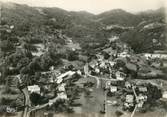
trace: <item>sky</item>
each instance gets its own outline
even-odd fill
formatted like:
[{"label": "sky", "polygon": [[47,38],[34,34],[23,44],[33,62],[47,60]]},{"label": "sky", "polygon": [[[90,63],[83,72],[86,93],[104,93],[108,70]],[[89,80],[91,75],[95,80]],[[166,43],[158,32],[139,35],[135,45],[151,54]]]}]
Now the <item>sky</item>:
[{"label": "sky", "polygon": [[102,13],[102,12],[114,9],[120,9],[120,8],[133,13],[141,11],[153,9],[153,10],[165,5],[167,6],[167,0],[0,0],[1,1],[5,2],[10,1],[8,2],[13,2],[21,4],[26,4],[30,6],[50,7],[58,7],[66,10],[73,11],[87,11],[96,14]]}]

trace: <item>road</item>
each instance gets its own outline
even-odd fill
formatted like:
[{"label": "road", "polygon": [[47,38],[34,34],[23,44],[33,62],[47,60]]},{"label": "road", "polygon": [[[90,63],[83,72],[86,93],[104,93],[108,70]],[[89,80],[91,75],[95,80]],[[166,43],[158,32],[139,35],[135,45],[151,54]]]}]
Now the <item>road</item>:
[{"label": "road", "polygon": [[97,84],[96,87],[97,88],[99,88],[100,84],[99,78],[95,76],[93,76],[89,74],[89,70],[88,63],[86,63],[84,67],[85,78],[86,77],[90,77],[95,79]]},{"label": "road", "polygon": [[31,103],[29,95],[28,90],[27,88],[23,88],[22,91],[24,95],[25,99],[24,106],[25,104],[25,108],[23,113],[23,117],[29,117],[29,112],[28,114],[29,108],[30,106],[31,108]]},{"label": "road", "polygon": [[96,88],[99,88],[100,84],[100,79],[98,77],[90,75],[91,74],[87,74],[87,76],[88,76],[95,79],[97,84],[96,83]]},{"label": "road", "polygon": [[107,78],[104,78],[91,75],[89,71],[88,64],[88,62],[84,67],[85,77],[87,77],[87,76],[91,78],[94,78],[95,79],[97,83],[96,88],[99,88],[100,86],[100,80],[109,81],[118,81],[120,80],[109,78],[111,79]]},{"label": "road", "polygon": [[[24,102],[25,108],[23,113],[23,117],[29,117],[30,113],[33,111],[41,109],[49,105],[49,102],[55,103],[57,100],[61,98],[62,97],[55,97],[55,98],[51,100],[50,99],[48,103],[36,106],[36,107],[31,108],[31,103],[30,98],[29,94],[30,95],[28,91],[27,87],[24,88],[20,90],[23,92],[25,98]],[[72,78],[71,76],[74,74],[75,74],[75,72],[69,71],[65,73],[58,77],[62,78],[66,76],[68,76],[66,79],[66,80]],[[20,84],[22,84],[22,79],[21,81],[20,77],[17,77]]]},{"label": "road", "polygon": [[[29,111],[29,107],[31,107],[31,103],[28,90],[27,87],[23,87],[25,88],[20,89],[21,91],[24,95],[24,106],[25,106],[22,117],[29,117],[30,116],[28,112]],[[21,84],[23,83],[19,75],[18,74],[17,79],[20,85]]]},{"label": "road", "polygon": [[[110,78],[109,80],[109,78],[105,78],[94,76],[88,73],[90,73],[89,70],[88,65],[87,63],[84,67],[84,69],[85,75],[91,78],[94,78],[96,81],[96,89],[99,89],[100,88],[100,84],[103,84],[99,82],[105,81],[105,87],[108,80],[109,81],[118,81],[120,80]],[[106,112],[106,116],[110,114],[110,113],[108,110],[106,101],[107,103],[107,93],[108,92],[104,91],[104,107],[105,105],[104,109],[106,109],[104,111]]]}]

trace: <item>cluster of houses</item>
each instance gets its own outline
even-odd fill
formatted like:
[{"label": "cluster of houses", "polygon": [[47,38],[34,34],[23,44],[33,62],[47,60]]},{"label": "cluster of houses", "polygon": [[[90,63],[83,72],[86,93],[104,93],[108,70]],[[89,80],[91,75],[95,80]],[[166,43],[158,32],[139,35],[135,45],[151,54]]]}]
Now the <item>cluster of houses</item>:
[{"label": "cluster of houses", "polygon": [[117,66],[117,61],[104,60],[102,57],[96,60],[94,60],[88,63],[89,70],[89,74],[98,76],[102,76],[110,79],[123,80],[121,81],[125,80],[125,79],[127,75],[126,73],[125,75],[123,68],[120,67],[119,69],[114,68]]},{"label": "cluster of houses", "polygon": [[[131,75],[128,74],[122,65],[117,65],[120,63],[116,60],[125,58],[125,66],[131,70],[137,71],[140,67],[139,67],[141,63],[141,66],[144,65],[144,61],[145,59],[141,62],[139,57],[130,55],[134,52],[128,47],[129,46],[122,44],[120,48],[124,48],[124,50],[116,51],[111,47],[103,50],[108,53],[110,57],[107,60],[102,53],[96,55],[95,59],[93,59],[86,65],[88,65],[88,69],[87,71],[90,75],[99,77],[100,78],[106,78],[107,80],[105,88],[108,92],[108,95],[113,96],[120,97],[122,102],[121,105],[123,105],[123,110],[133,111],[136,107],[140,110],[144,110],[148,101],[153,100],[154,96],[150,99],[151,95],[155,95],[149,90],[153,90],[154,89],[149,88],[155,84],[148,84],[144,83],[142,84],[138,84],[134,82],[131,82],[130,77]],[[160,55],[158,54],[154,55],[148,54],[150,55],[144,55],[147,59],[148,57],[157,58],[164,58],[167,56],[165,55]],[[163,97],[164,98],[167,96],[166,93],[161,92],[159,89],[159,93],[163,93],[162,95],[159,95],[158,99],[156,97],[155,101]],[[112,40],[118,40],[115,36]],[[158,91],[158,87],[155,86],[157,89]],[[114,57],[111,56],[113,55]],[[113,101],[116,102],[118,101]]]},{"label": "cluster of houses", "polygon": [[[32,93],[36,93],[40,95],[51,99],[51,98],[55,98],[55,90],[56,92],[56,98],[61,99],[69,100],[68,99],[66,92],[66,80],[71,79],[73,75],[77,73],[77,74],[80,72],[76,71],[67,71],[63,73],[62,73],[59,71],[52,69],[51,70],[51,71],[46,72],[42,72],[41,75],[41,77],[39,81],[38,85],[27,86],[28,90],[30,94]],[[51,105],[55,102],[51,100],[52,101],[49,100],[49,105]],[[56,87],[53,87],[54,84],[56,84]]]},{"label": "cluster of houses", "polygon": [[128,88],[125,84],[126,89],[127,87],[128,89],[133,91],[133,93],[131,93],[127,92],[124,103],[123,108],[123,109],[127,110],[127,109],[131,111],[132,110],[135,108],[136,105],[139,109],[142,109],[144,105],[147,101],[148,97],[147,99],[147,91],[148,93],[147,88],[146,86],[138,85],[140,86],[134,85],[135,86],[131,85],[128,85]]},{"label": "cluster of houses", "polygon": [[167,58],[167,53],[164,51],[156,51],[153,53],[144,53],[140,55],[143,56],[148,60],[146,61],[150,61],[149,62],[152,67],[157,68],[166,67],[166,62],[165,62]]},{"label": "cluster of houses", "polygon": [[14,25],[0,25],[0,31],[4,31],[8,33],[11,33],[14,28]]},{"label": "cluster of houses", "polygon": [[155,53],[144,53],[144,56],[148,59],[157,59],[155,58],[162,59],[167,59],[167,54]]},{"label": "cluster of houses", "polygon": [[[150,100],[157,100],[163,97],[161,97],[161,90],[158,89],[154,84],[148,83],[143,83],[137,84],[136,82],[122,81],[109,81],[106,86],[107,91],[109,96],[112,97],[117,97],[115,101],[114,99],[115,104],[113,105],[122,105],[122,109],[125,111],[133,111],[135,107],[137,107],[139,111],[146,111],[146,104],[148,104]],[[155,98],[150,90],[154,90],[149,87],[153,87],[152,86],[157,88],[157,90],[160,94],[158,98]],[[166,96],[165,93],[163,95],[164,97]],[[156,99],[153,99],[154,98]]]}]

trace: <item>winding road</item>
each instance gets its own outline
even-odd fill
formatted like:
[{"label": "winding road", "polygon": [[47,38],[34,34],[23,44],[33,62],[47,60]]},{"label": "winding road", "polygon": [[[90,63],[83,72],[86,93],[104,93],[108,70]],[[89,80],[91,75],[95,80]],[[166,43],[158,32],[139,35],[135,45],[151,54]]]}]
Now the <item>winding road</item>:
[{"label": "winding road", "polygon": [[28,114],[29,108],[30,106],[31,108],[31,103],[29,95],[28,90],[27,88],[24,88],[20,90],[23,92],[25,100],[24,99],[24,104],[25,108],[23,113],[23,117],[29,117],[29,112]]}]

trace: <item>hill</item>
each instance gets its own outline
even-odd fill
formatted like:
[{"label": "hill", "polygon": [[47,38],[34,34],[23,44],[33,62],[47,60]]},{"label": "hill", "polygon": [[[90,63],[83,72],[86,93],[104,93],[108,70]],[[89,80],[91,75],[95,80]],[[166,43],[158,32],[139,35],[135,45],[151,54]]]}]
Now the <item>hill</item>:
[{"label": "hill", "polygon": [[108,11],[100,14],[96,16],[99,21],[107,25],[116,24],[122,25],[125,26],[133,26],[137,25],[140,21],[136,15],[132,14],[121,9],[116,9],[114,10]]},{"label": "hill", "polygon": [[[131,42],[130,38],[125,36],[125,32],[133,31],[133,29],[137,30],[136,34],[136,38],[133,39],[134,43],[141,34],[140,30],[145,33],[143,39],[144,40],[149,37],[148,42],[149,46],[153,39],[158,39],[163,43],[165,38],[164,34],[165,26],[165,17],[164,13],[165,9],[161,8],[156,10],[147,11],[134,14],[128,12],[121,9],[112,10],[96,15],[83,11],[78,12],[68,11],[58,8],[31,7],[26,5],[22,5],[13,3],[2,3],[2,23],[15,26],[15,32],[17,36],[22,37],[28,36],[27,38],[31,36],[32,38],[28,40],[37,40],[41,42],[46,38],[46,35],[50,36],[49,33],[53,33],[55,29],[63,31],[61,32],[72,39],[75,42],[79,43],[82,47],[82,48],[86,49],[90,47],[95,46],[96,49],[99,46],[104,46],[105,43],[107,43],[108,39],[116,33],[120,35],[122,40],[130,44],[131,47],[132,45],[136,51],[135,46],[130,43]],[[155,23],[155,24],[163,24],[159,31],[157,27],[154,31],[154,35],[153,33],[152,36],[149,36],[152,30],[146,30],[143,28]],[[112,26],[112,32],[103,30]],[[160,36],[164,39],[159,39]],[[138,41],[141,43],[142,39]],[[156,49],[158,48],[153,48]]]}]

